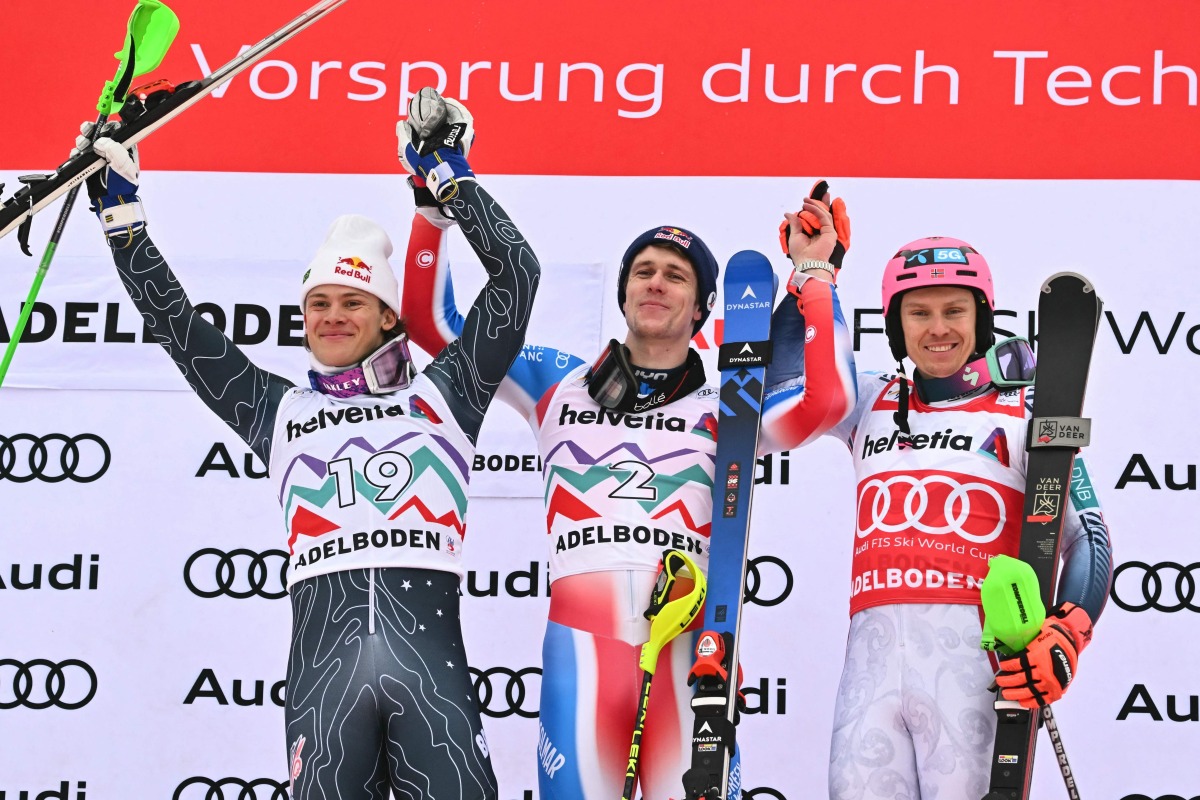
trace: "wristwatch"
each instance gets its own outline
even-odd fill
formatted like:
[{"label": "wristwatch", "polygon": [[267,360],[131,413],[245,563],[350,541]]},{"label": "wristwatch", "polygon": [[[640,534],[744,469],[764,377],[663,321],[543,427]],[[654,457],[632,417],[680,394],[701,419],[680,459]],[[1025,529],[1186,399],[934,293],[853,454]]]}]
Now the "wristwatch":
[{"label": "wristwatch", "polygon": [[813,269],[819,269],[828,272],[831,276],[835,276],[836,272],[834,267],[830,262],[814,259],[810,259],[800,262],[795,268],[801,272]]}]

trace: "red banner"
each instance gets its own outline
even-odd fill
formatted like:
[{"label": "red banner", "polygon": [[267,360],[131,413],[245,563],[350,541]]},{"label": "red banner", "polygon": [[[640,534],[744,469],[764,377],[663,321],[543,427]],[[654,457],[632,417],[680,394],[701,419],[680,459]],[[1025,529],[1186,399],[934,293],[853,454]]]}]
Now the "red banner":
[{"label": "red banner", "polygon": [[[1134,0],[978,3],[943,0],[823,3],[632,2],[516,0],[419,5],[377,0],[351,0],[155,135],[143,148],[145,163],[155,169],[278,172],[381,173],[397,171],[393,127],[408,93],[430,83],[465,101],[479,121],[475,167],[491,173],[574,175],[830,175],[896,177],[1198,179],[1200,156],[1191,144],[1197,131],[1200,13],[1193,4],[1165,3],[1154,12]],[[9,111],[0,169],[49,168],[63,160],[79,121],[89,119],[102,83],[112,75],[130,0],[65,0],[50,15],[40,3],[11,3],[6,7],[0,100]],[[170,53],[155,75],[179,82],[201,77],[305,9],[303,2],[246,3],[241,0],[174,0],[183,27]]]}]

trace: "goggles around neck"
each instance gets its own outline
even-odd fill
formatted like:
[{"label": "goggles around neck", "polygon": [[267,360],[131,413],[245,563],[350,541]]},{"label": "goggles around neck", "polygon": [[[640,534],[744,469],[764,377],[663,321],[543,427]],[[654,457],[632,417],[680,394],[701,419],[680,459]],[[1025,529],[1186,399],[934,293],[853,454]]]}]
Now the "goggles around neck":
[{"label": "goggles around neck", "polygon": [[990,385],[999,389],[1007,389],[1033,385],[1036,363],[1029,341],[1021,337],[1012,337],[996,343],[981,356],[968,362],[956,374],[943,378],[930,378],[918,375],[914,381],[924,402],[934,402],[958,398],[978,391]]},{"label": "goggles around neck", "polygon": [[635,372],[637,368],[630,362],[628,348],[613,338],[589,370],[586,380],[588,393],[601,407],[628,413],[641,413],[666,404],[679,397],[690,393],[704,385],[705,377],[703,365],[698,354],[689,348],[687,359],[682,367],[667,371],[662,382],[652,386],[648,395],[641,395],[640,389],[643,382]]},{"label": "goggles around neck", "polygon": [[1021,337],[1014,337],[1000,341],[991,347],[985,354],[986,361],[991,383],[998,388],[1013,388],[1032,385],[1035,377],[1036,361],[1029,341]]},{"label": "goggles around neck", "polygon": [[310,384],[314,390],[336,397],[346,397],[362,394],[387,394],[408,388],[416,374],[408,346],[407,335],[401,334],[388,340],[365,359],[360,365],[332,374],[324,374],[310,369]]}]

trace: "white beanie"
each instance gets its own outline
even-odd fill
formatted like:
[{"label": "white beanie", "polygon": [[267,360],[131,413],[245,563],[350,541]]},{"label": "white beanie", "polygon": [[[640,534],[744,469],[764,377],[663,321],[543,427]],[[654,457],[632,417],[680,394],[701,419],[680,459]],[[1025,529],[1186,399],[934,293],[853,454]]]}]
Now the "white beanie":
[{"label": "white beanie", "polygon": [[348,287],[369,293],[377,297],[396,313],[400,313],[398,281],[388,260],[393,251],[392,243],[383,228],[367,217],[352,214],[338,217],[331,225],[324,241],[302,278],[301,307],[303,311],[307,295],[314,287],[331,284]]}]

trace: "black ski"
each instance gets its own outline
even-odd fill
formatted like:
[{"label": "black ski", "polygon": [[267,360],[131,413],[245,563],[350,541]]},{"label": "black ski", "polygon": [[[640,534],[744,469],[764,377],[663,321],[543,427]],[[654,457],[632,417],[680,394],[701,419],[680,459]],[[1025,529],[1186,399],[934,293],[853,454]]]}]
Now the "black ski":
[{"label": "black ski", "polygon": [[[210,93],[346,1],[342,0],[322,0],[299,16],[202,79],[181,84],[166,98],[111,134],[110,138],[131,147]],[[0,205],[0,239],[15,230],[55,200],[83,182],[105,164],[102,158],[90,150],[66,161],[54,173],[24,176],[18,179],[26,185]]]},{"label": "black ski", "polygon": [[[1059,541],[1067,508],[1075,454],[1090,441],[1090,421],[1081,417],[1090,363],[1103,304],[1087,278],[1067,272],[1052,275],[1042,286],[1038,309],[1038,342],[1034,400],[1027,444],[1028,456],[1024,512],[1018,559],[1032,565],[1046,609],[1054,606],[1059,560]],[[1039,713],[998,697],[995,703],[997,726],[989,793],[983,800],[1028,800],[1038,729],[1044,720],[1054,720],[1049,705]]]},{"label": "black ski", "polygon": [[738,717],[738,696],[740,616],[743,603],[752,490],[760,429],[765,370],[771,358],[770,327],[775,276],[767,258],[756,251],[740,251],[731,258],[724,275],[724,338],[718,358],[721,375],[707,591],[703,630],[697,642],[697,660],[688,682],[697,684],[692,703],[694,714],[691,767],[682,778],[687,800],[736,800],[740,795],[740,767],[734,732]]}]

